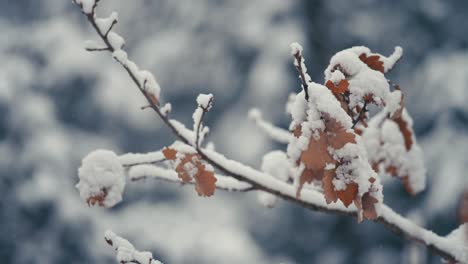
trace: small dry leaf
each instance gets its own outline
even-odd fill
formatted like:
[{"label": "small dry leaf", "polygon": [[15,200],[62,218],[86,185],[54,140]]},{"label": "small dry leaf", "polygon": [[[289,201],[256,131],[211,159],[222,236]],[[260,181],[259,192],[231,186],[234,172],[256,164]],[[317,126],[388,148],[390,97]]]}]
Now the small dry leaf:
[{"label": "small dry leaf", "polygon": [[331,90],[333,94],[340,94],[344,93],[348,91],[349,83],[346,79],[342,79],[336,86],[331,80],[328,80],[325,84],[326,87]]},{"label": "small dry leaf", "polygon": [[384,73],[384,65],[383,61],[380,61],[380,56],[376,55],[372,55],[368,57],[365,53],[362,53],[359,57],[359,59],[369,66],[368,67],[374,70]]},{"label": "small dry leaf", "polygon": [[166,159],[169,160],[176,160],[176,157],[177,151],[171,148],[164,148],[162,152]]},{"label": "small dry leaf", "polygon": [[197,166],[198,160],[197,154],[186,154],[181,160],[175,169],[183,183],[188,183],[192,180],[192,176],[191,174],[195,175],[200,172],[199,171]]},{"label": "small dry leaf", "polygon": [[313,137],[310,138],[308,148],[302,152],[300,159],[304,164],[307,169],[317,173],[323,170],[327,163],[335,163],[332,157],[328,151],[328,142],[326,134],[323,131],[319,133],[319,136],[318,140]]},{"label": "small dry leaf", "polygon": [[335,149],[340,149],[345,145],[348,143],[356,143],[354,134],[346,131],[342,125],[334,119],[330,118],[327,118],[325,124],[326,128],[328,132],[327,134],[328,138],[328,142],[331,147]]},{"label": "small dry leaf", "polygon": [[357,184],[353,182],[351,183],[346,185],[346,189],[344,190],[335,191],[338,197],[343,203],[347,208],[355,199],[358,194],[358,184]]},{"label": "small dry leaf", "polygon": [[[180,160],[177,164],[175,170],[183,183],[190,183],[193,179],[195,182],[195,189],[200,196],[210,196],[214,194],[216,188],[216,184],[215,184],[217,180],[213,172],[207,169],[201,158],[199,154],[185,154]],[[177,151],[170,148],[166,148],[162,151],[167,160],[176,160]]]},{"label": "small dry leaf", "polygon": [[99,193],[93,196],[89,197],[86,201],[88,205],[89,206],[93,206],[96,204],[101,207],[104,207],[104,203],[105,199],[106,198],[108,193],[106,189],[102,189]]},{"label": "small dry leaf", "polygon": [[378,215],[376,211],[375,204],[379,203],[378,202],[378,200],[374,197],[368,192],[364,194],[362,198],[362,207],[364,219],[365,218],[369,220],[373,220],[377,219]]},{"label": "small dry leaf", "polygon": [[333,179],[335,175],[335,170],[329,170],[331,171],[326,171],[322,180],[322,186],[324,194],[325,199],[328,205],[329,204],[333,202],[336,202],[338,199],[337,193],[335,192],[333,183]]},{"label": "small dry leaf", "polygon": [[409,127],[408,123],[404,120],[402,116],[398,117],[400,118],[392,119],[395,121],[399,128],[404,138],[405,146],[408,152],[411,148],[413,143],[413,139],[412,137],[413,135]]},{"label": "small dry leaf", "polygon": [[198,194],[199,195],[208,197],[214,194],[216,188],[215,184],[217,180],[212,171],[207,171],[204,164],[199,164],[198,169],[199,169],[199,173],[195,175],[195,188]]}]

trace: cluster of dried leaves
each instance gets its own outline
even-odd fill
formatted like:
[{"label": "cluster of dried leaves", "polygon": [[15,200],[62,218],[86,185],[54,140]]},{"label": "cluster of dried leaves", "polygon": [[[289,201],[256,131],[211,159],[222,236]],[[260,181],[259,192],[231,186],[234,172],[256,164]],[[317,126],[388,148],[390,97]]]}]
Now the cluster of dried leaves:
[{"label": "cluster of dried leaves", "polygon": [[175,169],[179,177],[183,183],[189,183],[193,181],[195,182],[195,189],[200,196],[206,196],[208,197],[214,194],[216,187],[216,182],[217,180],[212,169],[210,165],[206,164],[202,159],[199,154],[195,153],[182,153],[178,152],[174,149],[170,148],[165,148],[163,151],[164,157],[168,160],[174,161]]},{"label": "cluster of dried leaves", "polygon": [[[373,101],[374,94],[367,94],[363,96],[361,105],[358,105],[351,109],[349,102],[350,91],[348,78],[351,78],[339,64],[334,66],[333,70],[340,70],[343,74],[344,78],[338,81],[326,80],[325,85],[333,94],[345,112],[350,116],[354,123],[352,129],[344,127],[336,120],[332,118],[326,113],[320,113],[322,119],[326,128],[317,135],[312,135],[309,139],[309,143],[307,149],[302,152],[299,159],[295,162],[297,166],[303,165],[304,168],[299,178],[299,187],[297,193],[298,197],[302,188],[305,183],[315,183],[322,187],[325,199],[327,203],[337,202],[339,200],[347,207],[354,202],[355,205],[361,213],[359,221],[361,221],[363,217],[367,219],[375,219],[377,216],[375,205],[378,201],[374,194],[378,186],[374,186],[375,178],[369,178],[370,186],[369,191],[361,196],[359,193],[359,186],[357,182],[353,181],[347,182],[345,188],[341,188],[337,189],[334,183],[337,168],[350,162],[350,160],[338,159],[329,153],[342,148],[347,144],[356,144],[356,136],[361,135],[363,129],[367,128],[367,121],[368,117],[367,113],[366,104],[375,102]],[[409,151],[412,143],[412,135],[411,130],[408,125],[402,117],[403,104],[402,101],[400,109],[392,116],[387,117],[396,122],[405,138],[406,145]],[[373,55],[369,56],[363,52],[358,58],[363,62],[371,69],[383,73],[385,72],[384,64],[379,55]],[[302,126],[299,124],[293,128],[293,135],[297,138],[301,137]],[[397,167],[387,168],[392,169],[395,175],[398,175]],[[356,123],[360,123],[360,128],[355,127]]]}]

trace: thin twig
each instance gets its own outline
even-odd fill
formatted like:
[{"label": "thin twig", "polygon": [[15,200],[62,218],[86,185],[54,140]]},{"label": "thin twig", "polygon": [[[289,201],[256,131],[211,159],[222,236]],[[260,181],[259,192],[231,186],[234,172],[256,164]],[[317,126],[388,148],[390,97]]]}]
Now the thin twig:
[{"label": "thin twig", "polygon": [[297,63],[295,63],[295,67],[299,74],[300,79],[302,83],[302,87],[304,91],[306,101],[310,100],[309,99],[308,88],[308,84],[305,76],[303,67],[302,66],[303,62],[303,58],[301,52],[298,51],[297,53],[293,54],[294,57]]},{"label": "thin twig", "polygon": [[366,100],[356,119],[354,121],[353,119],[353,124],[351,128],[351,129],[355,129],[354,128],[359,122],[363,116],[367,111],[367,102]]}]

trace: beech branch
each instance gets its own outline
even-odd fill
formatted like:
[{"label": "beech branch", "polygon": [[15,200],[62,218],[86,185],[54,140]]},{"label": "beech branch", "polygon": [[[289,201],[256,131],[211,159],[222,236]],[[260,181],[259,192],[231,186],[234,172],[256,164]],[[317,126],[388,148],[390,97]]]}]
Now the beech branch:
[{"label": "beech branch", "polygon": [[[292,185],[281,181],[268,174],[259,171],[233,160],[228,159],[222,155],[214,151],[198,147],[196,138],[192,131],[188,132],[186,128],[175,120],[171,120],[161,110],[158,103],[145,90],[138,77],[138,73],[133,70],[128,64],[117,59],[148,102],[150,107],[180,141],[195,148],[197,153],[207,162],[217,169],[220,173],[227,175],[249,186],[248,188],[267,192],[286,200],[297,204],[312,211],[317,211],[331,214],[352,216],[357,218],[357,212],[355,206],[345,207],[339,203],[327,204],[322,194],[314,190],[306,189],[302,190],[300,198],[296,196],[296,188]],[[455,246],[448,238],[437,235],[431,231],[417,225],[406,218],[400,215],[384,204],[379,204],[377,208],[379,216],[375,221],[396,234],[408,239],[421,243],[434,252],[438,254],[447,260],[468,263],[468,253],[463,245]],[[110,31],[102,32],[96,22],[95,11],[96,3],[90,13],[83,12],[106,46],[108,51],[112,53],[116,52],[109,39]],[[307,80],[308,76],[304,74],[303,63],[303,59],[299,52],[295,56],[297,64],[296,67],[299,71],[302,82],[303,89],[307,91]],[[154,178],[164,178],[156,175],[153,175]],[[308,95],[306,91],[306,99],[308,99]],[[113,244],[112,239],[109,244]]]}]

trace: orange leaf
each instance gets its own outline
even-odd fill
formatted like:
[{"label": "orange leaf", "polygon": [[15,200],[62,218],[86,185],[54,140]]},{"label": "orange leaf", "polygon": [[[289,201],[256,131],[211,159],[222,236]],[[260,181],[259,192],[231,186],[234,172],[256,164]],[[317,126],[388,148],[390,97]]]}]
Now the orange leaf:
[{"label": "orange leaf", "polygon": [[[191,173],[199,173],[194,170],[197,170],[198,172],[198,168],[195,163],[198,158],[197,154],[187,154],[180,162],[176,168],[177,169],[175,169],[178,174],[179,178],[181,179],[183,183],[189,183],[192,179]],[[187,170],[187,167],[191,169]],[[191,171],[190,170],[193,170],[193,172]]]},{"label": "orange leaf", "polygon": [[162,152],[166,159],[169,160],[176,160],[176,157],[177,151],[171,148],[164,148]]},{"label": "orange leaf", "polygon": [[327,163],[335,163],[332,157],[327,150],[328,146],[327,138],[324,132],[320,132],[318,140],[313,137],[310,138],[308,148],[301,153],[300,159],[304,164],[306,168],[314,172],[319,172],[324,169]]},{"label": "orange leaf", "polygon": [[353,182],[351,183],[346,185],[346,189],[344,190],[342,190],[336,191],[338,197],[343,203],[347,208],[353,201],[356,197],[358,193],[358,184],[357,184]]},{"label": "orange leaf", "polygon": [[212,171],[208,171],[205,169],[205,165],[199,163],[198,170],[199,173],[195,175],[195,188],[199,196],[206,196],[208,197],[214,194],[216,188],[215,184],[217,180]]},{"label": "orange leaf", "polygon": [[331,147],[335,149],[340,149],[345,145],[348,143],[356,143],[354,134],[346,131],[342,125],[334,119],[330,118],[326,118],[325,121],[326,119],[325,125],[328,132],[327,134],[328,138],[328,142]]},{"label": "orange leaf", "polygon": [[341,94],[347,91],[348,91],[349,83],[346,79],[342,79],[336,86],[331,80],[328,80],[325,84],[325,86],[331,90],[333,94]]},{"label": "orange leaf", "polygon": [[380,61],[380,56],[376,55],[374,55],[367,57],[368,56],[364,53],[362,53],[359,57],[359,59],[369,66],[368,67],[374,70],[384,73],[384,65],[383,61]]}]

